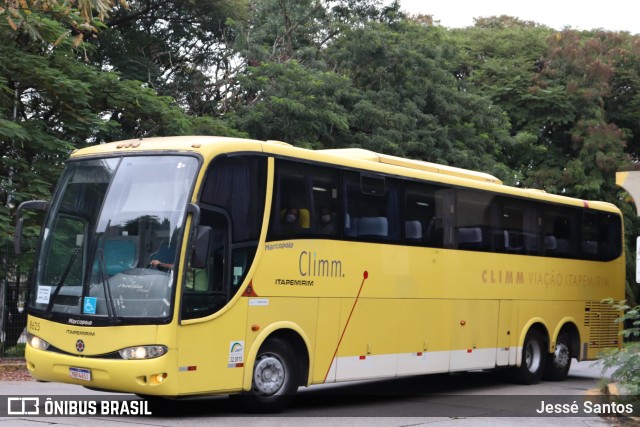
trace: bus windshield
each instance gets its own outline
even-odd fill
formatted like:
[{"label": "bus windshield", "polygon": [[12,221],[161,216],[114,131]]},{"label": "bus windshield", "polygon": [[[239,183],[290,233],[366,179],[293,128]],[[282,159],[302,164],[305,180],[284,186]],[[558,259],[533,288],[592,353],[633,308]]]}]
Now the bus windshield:
[{"label": "bus windshield", "polygon": [[43,231],[43,239],[30,296],[30,309],[44,314],[88,317],[97,320],[122,322],[127,319],[150,321],[168,318],[172,312],[172,290],[175,286],[173,270],[177,261],[184,224],[186,206],[193,187],[198,165],[197,158],[184,156],[137,156],[100,159],[82,160],[70,162],[65,169]]}]

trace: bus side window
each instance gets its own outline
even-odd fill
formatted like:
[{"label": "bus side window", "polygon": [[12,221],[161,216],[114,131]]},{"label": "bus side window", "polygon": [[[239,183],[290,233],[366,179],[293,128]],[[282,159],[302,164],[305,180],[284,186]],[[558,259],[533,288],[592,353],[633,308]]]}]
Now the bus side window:
[{"label": "bus side window", "polygon": [[583,215],[581,239],[581,252],[584,258],[597,258],[600,251],[599,242],[601,240],[599,222],[599,213],[595,212],[585,212]]},{"label": "bus side window", "polygon": [[616,214],[604,212],[598,212],[598,238],[599,246],[598,259],[605,261],[611,260],[616,258],[621,255],[622,241],[622,224],[621,217]]},{"label": "bus side window", "polygon": [[578,225],[580,210],[574,209],[557,207],[551,207],[544,213],[543,220],[543,229],[545,249],[545,255],[557,257],[575,258],[579,255],[578,250],[579,234]]},{"label": "bus side window", "polygon": [[606,261],[614,259],[620,255],[622,245],[621,240],[622,231],[620,217],[613,213],[590,211],[585,211],[582,218],[581,243],[580,245],[581,257],[585,259],[592,259]]},{"label": "bus side window", "polygon": [[319,167],[312,170],[313,178],[311,190],[312,196],[312,205],[314,210],[312,231],[320,237],[338,237],[339,233],[339,201],[338,194],[339,172],[337,169],[325,167]]},{"label": "bus side window", "polygon": [[457,197],[455,213],[455,236],[458,249],[480,251],[491,251],[491,243],[492,223],[491,216],[493,200],[495,196],[493,193],[474,190],[460,189],[456,192]]},{"label": "bus side window", "polygon": [[408,182],[405,184],[404,203],[404,231],[405,243],[415,245],[440,248],[444,247],[444,223],[443,218],[445,211],[449,212],[449,206],[445,206],[442,194],[443,187],[431,184],[415,182]]},{"label": "bus side window", "polygon": [[269,239],[273,240],[294,238],[309,231],[311,223],[309,204],[309,196],[306,190],[304,169],[298,164],[285,161],[278,161],[276,165],[276,176],[274,180],[274,200],[269,228]]},{"label": "bus side window", "polygon": [[344,172],[344,207],[345,213],[344,232],[345,236],[359,240],[369,240],[399,242],[401,232],[400,228],[399,199],[399,183],[394,179],[382,176],[363,174],[352,172]]},{"label": "bus side window", "polygon": [[268,240],[274,240],[298,238],[311,236],[337,237],[338,230],[336,222],[338,218],[338,183],[339,173],[337,169],[300,163],[296,163],[278,159],[276,165],[276,176],[274,182],[274,200],[268,235]]},{"label": "bus side window", "polygon": [[525,254],[536,255],[540,254],[541,247],[540,240],[540,227],[541,221],[538,209],[532,204],[522,200],[506,196],[496,198],[494,206],[495,224],[494,233],[494,251],[515,254]]}]

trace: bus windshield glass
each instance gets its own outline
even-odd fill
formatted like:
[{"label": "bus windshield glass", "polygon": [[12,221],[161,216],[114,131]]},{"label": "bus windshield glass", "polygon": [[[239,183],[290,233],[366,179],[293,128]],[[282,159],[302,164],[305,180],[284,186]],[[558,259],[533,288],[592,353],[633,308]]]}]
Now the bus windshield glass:
[{"label": "bus windshield glass", "polygon": [[128,319],[153,322],[171,316],[174,281],[173,270],[177,262],[185,218],[186,207],[193,187],[198,165],[197,158],[183,156],[134,156],[116,158],[83,160],[70,162],[65,169],[46,223],[29,305],[31,310],[51,315],[69,315],[121,322]]}]

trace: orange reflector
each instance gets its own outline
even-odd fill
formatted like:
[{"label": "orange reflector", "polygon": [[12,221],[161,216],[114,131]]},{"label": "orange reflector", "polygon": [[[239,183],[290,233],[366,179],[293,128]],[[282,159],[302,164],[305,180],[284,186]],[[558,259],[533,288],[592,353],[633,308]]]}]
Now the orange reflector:
[{"label": "orange reflector", "polygon": [[152,384],[160,384],[167,378],[168,374],[166,373],[160,373],[156,374],[153,374],[150,379]]},{"label": "orange reflector", "polygon": [[251,330],[254,331],[254,332],[259,330],[260,328],[260,326],[256,324],[255,324],[251,326]]}]

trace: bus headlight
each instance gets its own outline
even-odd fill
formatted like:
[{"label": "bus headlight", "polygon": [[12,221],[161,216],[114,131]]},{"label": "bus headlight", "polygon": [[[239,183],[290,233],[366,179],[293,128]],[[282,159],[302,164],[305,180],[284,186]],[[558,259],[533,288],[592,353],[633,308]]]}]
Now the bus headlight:
[{"label": "bus headlight", "polygon": [[141,346],[131,347],[119,350],[119,353],[122,358],[127,360],[131,360],[150,359],[159,357],[165,354],[168,350],[166,346],[160,345],[151,345],[147,346]]},{"label": "bus headlight", "polygon": [[49,346],[50,344],[46,341],[28,332],[27,337],[27,343],[34,348],[45,351]]}]

